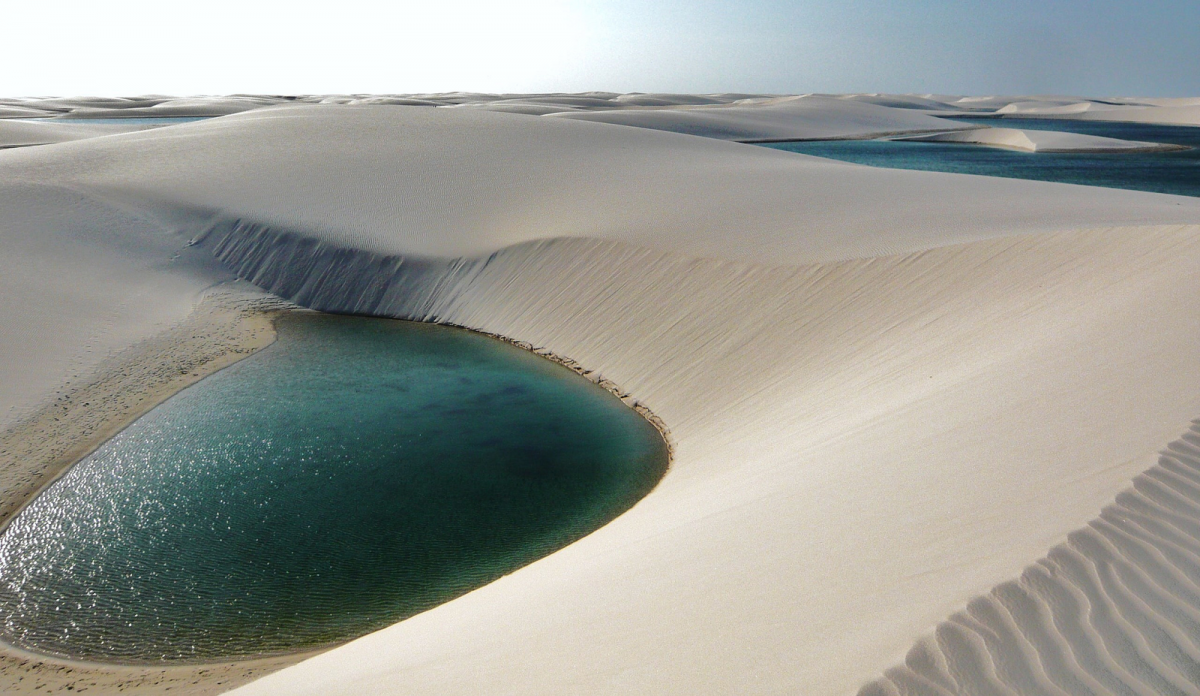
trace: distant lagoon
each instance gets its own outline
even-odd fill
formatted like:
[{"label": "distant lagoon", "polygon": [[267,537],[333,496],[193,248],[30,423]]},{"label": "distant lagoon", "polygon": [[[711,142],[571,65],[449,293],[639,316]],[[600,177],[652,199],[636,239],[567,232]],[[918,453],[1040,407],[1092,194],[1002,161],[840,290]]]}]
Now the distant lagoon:
[{"label": "distant lagoon", "polygon": [[1192,149],[1166,152],[1124,153],[1031,153],[967,144],[880,140],[852,140],[767,143],[767,147],[873,166],[984,175],[1059,182],[1193,196],[1200,196],[1200,127],[1172,126],[1116,122],[1056,119],[978,118],[954,118],[958,121],[1006,128],[1065,131],[1120,139],[1184,145]]}]

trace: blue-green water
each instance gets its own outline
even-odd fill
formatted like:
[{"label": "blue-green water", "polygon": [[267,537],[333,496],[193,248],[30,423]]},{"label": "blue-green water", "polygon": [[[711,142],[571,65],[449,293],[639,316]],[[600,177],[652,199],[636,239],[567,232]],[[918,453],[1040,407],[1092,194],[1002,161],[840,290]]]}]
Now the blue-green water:
[{"label": "blue-green water", "polygon": [[626,510],[653,488],[666,470],[668,451],[656,428],[614,396],[564,367],[494,339],[457,329],[396,321],[300,314],[279,321],[279,342],[171,397],[86,458],[18,515],[0,539],[0,615],[4,640],[33,651],[107,662],[203,661],[310,649],[357,637],[466,593],[582,537]]},{"label": "blue-green water", "polygon": [[824,141],[769,143],[768,147],[874,166],[974,174],[1050,181],[1195,196],[1200,196],[1200,127],[1168,126],[1111,122],[1046,119],[993,119],[954,119],[999,127],[1067,131],[1122,139],[1186,145],[1193,149],[1169,152],[1104,154],[1088,153],[1027,153],[972,145],[878,140],[858,141]]}]

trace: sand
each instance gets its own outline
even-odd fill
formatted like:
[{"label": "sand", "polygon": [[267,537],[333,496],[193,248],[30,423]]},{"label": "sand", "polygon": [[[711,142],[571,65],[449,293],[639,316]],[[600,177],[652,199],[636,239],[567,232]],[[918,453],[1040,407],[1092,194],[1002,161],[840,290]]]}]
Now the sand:
[{"label": "sand", "polygon": [[954,130],[967,127],[908,109],[895,109],[864,102],[820,96],[782,97],[749,105],[736,104],[682,108],[557,113],[550,116],[640,127],[742,142],[761,142],[795,140],[866,138],[902,133]]},{"label": "sand", "polygon": [[[207,293],[185,320],[110,357],[54,394],[53,401],[0,431],[0,530],[29,501],[77,462],[130,423],[174,393],[274,342],[273,314],[287,309],[287,304],[237,283]],[[68,661],[29,653],[0,643],[0,693],[15,695],[91,690],[95,693],[214,694],[301,660],[304,656],[279,657],[243,663],[162,668],[103,665]]]},{"label": "sand", "polygon": [[57,143],[128,132],[151,129],[158,126],[141,123],[112,123],[94,124],[39,120],[0,120],[0,149]]},{"label": "sand", "polygon": [[[579,240],[531,245],[503,253],[448,306],[431,309],[446,320],[517,336],[578,360],[629,389],[665,420],[677,445],[673,470],[655,492],[623,517],[568,549],[464,598],[247,687],[246,693],[779,693],[847,693],[901,658],[912,637],[1004,579],[1093,517],[1200,408],[1200,375],[1194,365],[1195,325],[1171,319],[1199,309],[1186,281],[1200,269],[1199,228],[1189,227],[1008,238],[902,256],[789,269],[697,260]],[[1142,308],[1153,300],[1160,312],[1148,317]]]},{"label": "sand", "polygon": [[[629,512],[581,541],[458,600],[243,686],[244,694],[848,693],[901,693],[903,678],[921,679],[931,693],[1037,693],[1023,685],[1067,678],[1105,683],[1087,669],[1100,665],[1139,692],[1188,687],[1192,604],[1187,583],[1190,543],[1162,531],[1154,559],[1124,543],[1116,566],[1083,530],[1140,474],[1188,493],[1188,461],[1163,466],[1157,455],[1200,415],[1199,323],[1200,201],[1192,198],[993,178],[869,168],[683,134],[561,117],[413,105],[329,103],[266,108],[183,126],[0,152],[0,190],[6,211],[4,291],[22,294],[5,321],[28,328],[6,343],[5,406],[35,414],[66,378],[190,316],[201,292],[235,274],[308,307],[448,322],[500,335],[573,362],[660,416],[675,446],[672,468],[659,487]],[[1108,625],[1003,618],[1005,591],[1039,558],[1075,574],[1060,584],[1069,597],[1111,597]],[[861,106],[876,115],[842,129],[907,128],[921,111],[821,96],[809,117],[814,131]],[[1121,504],[1157,525],[1186,530],[1199,506],[1157,491],[1158,510],[1124,496]],[[526,95],[412,95],[439,104],[484,103]],[[777,108],[778,99],[749,98],[731,109]],[[706,106],[642,106],[636,112],[691,112]],[[1008,639],[1024,627],[1037,626],[1047,638]],[[1042,645],[1076,657],[1055,661]],[[35,259],[39,272],[14,275]]]},{"label": "sand", "polygon": [[1072,133],[1041,130],[1026,130],[1006,128],[980,128],[965,131],[901,137],[895,139],[925,142],[958,143],[978,145],[1029,152],[1056,153],[1132,153],[1161,152],[1188,149],[1184,146],[1147,142],[1134,141]]}]

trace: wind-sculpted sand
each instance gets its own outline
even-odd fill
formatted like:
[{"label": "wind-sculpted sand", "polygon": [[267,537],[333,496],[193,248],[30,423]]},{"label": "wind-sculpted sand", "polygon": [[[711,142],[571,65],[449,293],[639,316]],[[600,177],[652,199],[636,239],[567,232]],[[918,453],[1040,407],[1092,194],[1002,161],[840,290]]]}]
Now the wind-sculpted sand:
[{"label": "wind-sculpted sand", "polygon": [[747,142],[826,139],[861,139],[906,132],[944,131],[970,127],[912,110],[900,110],[863,102],[820,96],[801,96],[759,101],[751,104],[710,105],[664,109],[629,109],[565,112],[557,114],[558,117],[649,128],[714,138]]},{"label": "wind-sculpted sand", "polygon": [[[655,491],[601,530],[478,591],[242,687],[244,694],[855,693],[1061,693],[1104,693],[1096,664],[1138,693],[1197,688],[1188,662],[1200,647],[1185,617],[1200,616],[1200,584],[1193,591],[1192,462],[1162,465],[1134,482],[1147,504],[1123,492],[1199,414],[1200,199],[1034,182],[863,167],[655,129],[489,110],[472,104],[676,111],[769,108],[778,101],[746,95],[696,97],[590,95],[453,95],[321,97],[325,104],[271,106],[210,121],[0,153],[0,192],[14,216],[2,230],[11,251],[4,289],[29,299],[5,311],[28,331],[5,346],[8,373],[22,378],[4,400],[14,413],[49,405],[63,379],[188,317],[202,289],[235,276],[305,307],[452,323],[505,337],[575,365],[660,417],[674,444],[672,468]],[[998,109],[1009,102],[861,96],[814,100],[867,108],[883,126],[903,133],[924,110]],[[1019,583],[1034,613],[1008,623],[993,592],[1045,556]],[[17,277],[18,261],[45,258],[48,271]],[[833,112],[823,107],[812,116],[815,129]],[[906,665],[904,653],[933,630]],[[101,321],[94,307],[116,307]]]},{"label": "wind-sculpted sand", "polygon": [[888,669],[883,678],[864,687],[859,696],[882,694],[1069,694],[1076,696],[1110,694],[1190,694],[1200,685],[1200,420],[1183,437],[1164,448],[1157,465],[1143,473],[1087,526],[1074,532],[1015,580],[998,585],[987,595],[975,599],[915,645],[900,666]]},{"label": "wind-sculpted sand", "polygon": [[1057,153],[1109,153],[1162,152],[1188,149],[1183,146],[1159,143],[1132,141],[1103,137],[1061,132],[1002,128],[981,128],[969,130],[927,135],[905,136],[896,139],[924,142],[957,143],[980,145],[1030,152]]}]

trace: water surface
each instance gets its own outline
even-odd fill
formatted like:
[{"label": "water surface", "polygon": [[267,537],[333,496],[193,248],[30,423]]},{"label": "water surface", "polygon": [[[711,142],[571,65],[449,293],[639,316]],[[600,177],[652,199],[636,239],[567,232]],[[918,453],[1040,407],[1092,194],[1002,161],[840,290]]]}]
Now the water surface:
[{"label": "water surface", "polygon": [[997,176],[1139,190],[1200,197],[1200,127],[1168,126],[1111,122],[1046,119],[955,119],[997,127],[1067,131],[1122,139],[1185,145],[1193,149],[1169,152],[1100,154],[1096,153],[1030,153],[964,144],[872,140],[862,141],[821,141],[770,143],[767,147],[874,166]]},{"label": "water surface", "polygon": [[107,662],[200,661],[311,649],[366,634],[477,588],[587,534],[627,509],[650,490],[665,472],[668,452],[657,430],[617,398],[566,368],[502,342],[466,331],[423,324],[311,314],[280,320],[278,343],[170,398],[85,459],[17,516],[0,540],[0,615],[4,640],[38,652]]}]

